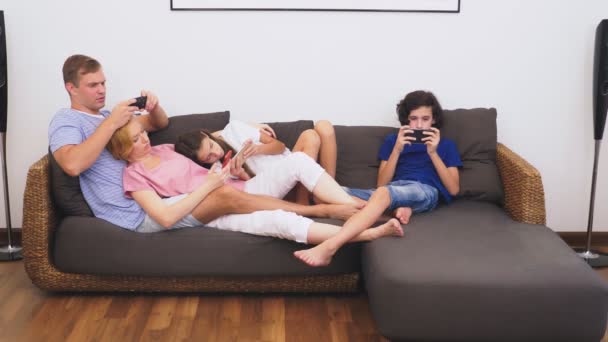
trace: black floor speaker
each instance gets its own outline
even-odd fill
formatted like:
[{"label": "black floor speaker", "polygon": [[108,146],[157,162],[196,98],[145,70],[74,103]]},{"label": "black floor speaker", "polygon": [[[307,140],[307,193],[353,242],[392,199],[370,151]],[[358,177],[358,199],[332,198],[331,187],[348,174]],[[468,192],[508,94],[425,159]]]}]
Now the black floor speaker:
[{"label": "black floor speaker", "polygon": [[7,61],[6,40],[5,29],[4,12],[0,10],[0,132],[6,132],[7,126],[7,90],[8,86],[7,75]]},{"label": "black floor speaker", "polygon": [[608,109],[608,18],[601,21],[596,30],[594,64],[594,79],[593,83],[594,91],[594,136],[595,140],[602,140]]}]

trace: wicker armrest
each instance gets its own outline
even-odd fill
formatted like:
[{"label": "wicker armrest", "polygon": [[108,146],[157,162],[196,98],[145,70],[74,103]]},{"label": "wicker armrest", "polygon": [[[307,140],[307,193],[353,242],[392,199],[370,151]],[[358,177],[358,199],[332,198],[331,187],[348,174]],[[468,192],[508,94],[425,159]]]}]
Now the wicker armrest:
[{"label": "wicker armrest", "polygon": [[22,239],[24,262],[25,269],[34,283],[37,283],[40,278],[48,274],[49,270],[56,271],[50,260],[50,246],[56,226],[57,218],[52,202],[49,184],[49,160],[48,156],[44,156],[29,168],[24,195],[22,235]]},{"label": "wicker armrest", "polygon": [[497,164],[504,188],[505,198],[504,207],[508,214],[515,220],[522,222],[534,224],[545,224],[546,220],[546,216],[543,186],[541,176],[537,169],[520,156],[499,142],[497,145]]}]

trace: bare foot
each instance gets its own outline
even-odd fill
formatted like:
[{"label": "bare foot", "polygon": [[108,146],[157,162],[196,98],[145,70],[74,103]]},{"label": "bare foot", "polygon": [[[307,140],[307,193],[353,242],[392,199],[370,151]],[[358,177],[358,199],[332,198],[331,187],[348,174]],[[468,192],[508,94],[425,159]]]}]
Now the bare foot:
[{"label": "bare foot", "polygon": [[325,266],[329,265],[332,259],[334,253],[323,245],[324,244],[320,244],[310,249],[295,251],[294,256],[310,266],[316,267]]},{"label": "bare foot", "polygon": [[363,206],[359,204],[326,204],[327,208],[328,217],[331,218],[338,219],[346,221],[353,215],[359,211]]},{"label": "bare foot", "polygon": [[397,208],[394,212],[395,217],[403,224],[405,224],[409,223],[409,220],[412,214],[412,209],[408,207],[399,207],[401,208]]},{"label": "bare foot", "polygon": [[390,236],[403,237],[404,233],[400,223],[397,219],[393,218],[387,222],[379,226],[371,229],[375,229],[378,234],[376,238],[379,238],[385,236]]}]

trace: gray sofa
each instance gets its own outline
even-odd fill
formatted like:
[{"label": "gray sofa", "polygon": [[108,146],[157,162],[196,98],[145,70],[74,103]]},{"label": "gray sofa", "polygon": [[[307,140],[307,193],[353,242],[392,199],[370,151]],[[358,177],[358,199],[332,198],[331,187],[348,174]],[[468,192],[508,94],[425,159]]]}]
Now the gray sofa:
[{"label": "gray sofa", "polygon": [[[328,268],[310,268],[293,258],[292,252],[303,247],[294,242],[211,229],[190,228],[151,234],[136,234],[93,217],[79,192],[78,180],[64,175],[49,155],[30,167],[25,193],[23,235],[25,267],[34,284],[50,291],[227,292],[367,292],[372,312],[380,332],[389,339],[419,341],[600,341],[606,326],[608,299],[607,285],[551,230],[545,226],[544,198],[540,176],[530,164],[496,141],[496,111],[492,109],[447,110],[442,135],[456,141],[464,164],[461,174],[461,195],[452,205],[439,207],[433,212],[414,216],[405,229],[405,238],[385,238],[369,243],[349,245],[339,251]],[[336,126],[339,154],[336,180],[347,186],[370,187],[375,184],[378,164],[376,153],[385,135],[396,130],[390,127]],[[151,135],[154,144],[173,142],[177,134],[198,127],[220,129],[228,122],[229,112],[171,117],[169,128]],[[311,121],[271,123],[281,140],[292,147],[300,132],[313,126]]]}]

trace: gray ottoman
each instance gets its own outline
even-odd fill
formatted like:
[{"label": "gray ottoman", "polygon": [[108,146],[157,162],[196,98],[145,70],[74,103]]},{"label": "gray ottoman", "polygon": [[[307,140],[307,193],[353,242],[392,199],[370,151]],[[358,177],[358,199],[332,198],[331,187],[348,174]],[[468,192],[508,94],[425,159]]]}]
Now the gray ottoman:
[{"label": "gray ottoman", "polygon": [[492,204],[460,200],[447,207],[441,207],[431,213],[414,216],[410,224],[406,226],[404,239],[386,238],[364,245],[362,259],[363,275],[371,309],[380,332],[389,339],[418,341],[599,341],[605,332],[608,307],[608,288],[603,280],[562,241],[559,236],[547,227],[520,223],[511,220],[502,209]]}]

